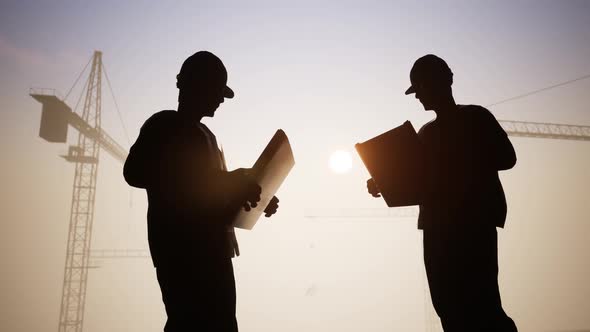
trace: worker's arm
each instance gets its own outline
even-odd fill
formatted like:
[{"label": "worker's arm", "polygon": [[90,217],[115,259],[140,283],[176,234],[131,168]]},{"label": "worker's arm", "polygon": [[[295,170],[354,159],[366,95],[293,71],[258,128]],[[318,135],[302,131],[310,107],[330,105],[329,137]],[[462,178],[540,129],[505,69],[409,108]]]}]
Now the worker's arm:
[{"label": "worker's arm", "polygon": [[206,138],[200,131],[194,130],[188,141],[178,139],[173,143],[168,155],[169,162],[166,163],[167,173],[171,175],[168,182],[160,183],[160,191],[178,199],[178,202],[172,202],[196,215],[211,216],[215,219],[234,214],[242,207],[255,207],[260,198],[261,189],[247,169],[238,169],[230,172],[220,169],[215,156],[211,152]]},{"label": "worker's arm", "polygon": [[151,186],[158,174],[160,174],[160,167],[163,160],[162,151],[162,141],[166,136],[166,125],[170,120],[171,115],[164,112],[159,112],[150,117],[144,124],[136,141],[131,148],[124,165],[123,175],[128,184],[134,187],[146,189]]},{"label": "worker's arm", "polygon": [[179,129],[178,118],[172,111],[164,111],[154,115],[143,125],[136,143],[132,147],[124,167],[124,175],[127,182],[134,187],[145,188],[154,195],[158,196],[158,201],[175,210],[210,217],[218,217],[226,213],[232,213],[242,206],[255,206],[260,198],[260,187],[248,176],[246,171],[241,169],[231,172],[223,171],[211,165],[206,138],[199,135],[199,131],[194,131],[192,135],[187,135]]},{"label": "worker's arm", "polygon": [[482,145],[480,154],[483,160],[496,171],[511,169],[516,163],[517,159],[515,151],[513,146],[504,130],[490,111],[482,107],[478,113],[479,123],[478,129]]}]

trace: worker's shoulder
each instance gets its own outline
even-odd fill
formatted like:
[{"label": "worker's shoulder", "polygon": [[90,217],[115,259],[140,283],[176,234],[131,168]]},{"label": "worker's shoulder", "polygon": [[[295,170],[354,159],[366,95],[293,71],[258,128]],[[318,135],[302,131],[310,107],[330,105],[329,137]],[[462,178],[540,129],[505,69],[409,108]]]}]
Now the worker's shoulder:
[{"label": "worker's shoulder", "polygon": [[467,105],[458,105],[460,110],[465,114],[469,116],[483,118],[494,118],[493,114],[486,108],[480,105],[473,104],[469,104]]},{"label": "worker's shoulder", "polygon": [[150,118],[147,119],[141,128],[140,135],[161,139],[165,137],[175,140],[176,143],[181,141],[193,143],[201,143],[207,141],[207,137],[203,130],[198,130],[199,127],[189,122],[176,111],[172,110],[164,110],[153,114]]},{"label": "worker's shoulder", "polygon": [[166,124],[170,124],[177,123],[179,120],[178,112],[173,110],[163,110],[153,114],[146,120],[145,124],[151,125]]},{"label": "worker's shoulder", "polygon": [[155,113],[148,118],[145,122],[142,127],[142,131],[151,131],[172,130],[176,127],[181,123],[177,112],[173,110],[164,110]]},{"label": "worker's shoulder", "polygon": [[474,126],[478,128],[487,128],[498,127],[499,123],[495,116],[486,108],[482,106],[478,105],[460,105],[461,109],[464,113],[465,117],[464,117],[466,125]]}]

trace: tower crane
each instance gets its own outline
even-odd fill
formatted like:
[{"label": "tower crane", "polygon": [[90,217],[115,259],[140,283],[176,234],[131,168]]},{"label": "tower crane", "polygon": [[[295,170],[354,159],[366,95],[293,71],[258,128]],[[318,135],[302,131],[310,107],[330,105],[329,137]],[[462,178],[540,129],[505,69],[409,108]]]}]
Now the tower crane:
[{"label": "tower crane", "polygon": [[101,148],[122,163],[126,159],[127,151],[112,138],[101,126],[101,92],[103,68],[101,51],[95,51],[92,58],[92,65],[86,85],[85,97],[81,116],[73,111],[53,90],[31,88],[29,95],[42,104],[41,122],[39,136],[49,142],[66,143],[68,127],[71,126],[78,131],[78,139],[76,145],[69,146],[67,155],[61,156],[67,161],[75,164],[75,168],[64,274],[58,332],[81,332],[83,327],[84,311],[92,234],[97,173],[99,161],[99,153]]}]

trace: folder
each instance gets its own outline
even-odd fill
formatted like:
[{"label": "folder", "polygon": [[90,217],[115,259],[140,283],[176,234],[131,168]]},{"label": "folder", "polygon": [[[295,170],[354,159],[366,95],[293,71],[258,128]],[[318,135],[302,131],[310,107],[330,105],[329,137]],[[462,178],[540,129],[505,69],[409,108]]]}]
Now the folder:
[{"label": "folder", "polygon": [[261,198],[256,207],[246,212],[242,207],[237,213],[233,223],[234,227],[251,230],[252,229],[279,188],[295,164],[293,153],[287,136],[283,130],[279,129],[274,135],[264,150],[255,163],[251,171],[256,183],[262,188]]},{"label": "folder", "polygon": [[411,123],[407,120],[404,124],[362,143],[355,144],[355,148],[375,183],[386,203],[390,207],[407,206],[420,204],[420,191],[423,186],[425,168],[422,149],[419,139]]}]

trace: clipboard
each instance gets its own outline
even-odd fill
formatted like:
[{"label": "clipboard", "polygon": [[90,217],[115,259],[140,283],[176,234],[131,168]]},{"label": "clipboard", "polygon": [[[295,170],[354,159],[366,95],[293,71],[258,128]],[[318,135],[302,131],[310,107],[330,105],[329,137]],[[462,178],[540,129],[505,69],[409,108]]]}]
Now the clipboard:
[{"label": "clipboard", "polygon": [[386,203],[390,207],[408,206],[420,204],[421,189],[423,185],[425,168],[422,149],[418,136],[411,123],[407,120],[404,124],[375,137],[365,142],[356,144],[355,148],[375,183]]},{"label": "clipboard", "polygon": [[274,135],[255,163],[252,169],[252,174],[257,184],[262,188],[261,198],[256,207],[247,212],[242,207],[237,213],[233,222],[234,227],[251,230],[254,226],[264,211],[264,210],[278,190],[295,164],[293,153],[287,136],[283,130],[279,129]]}]

